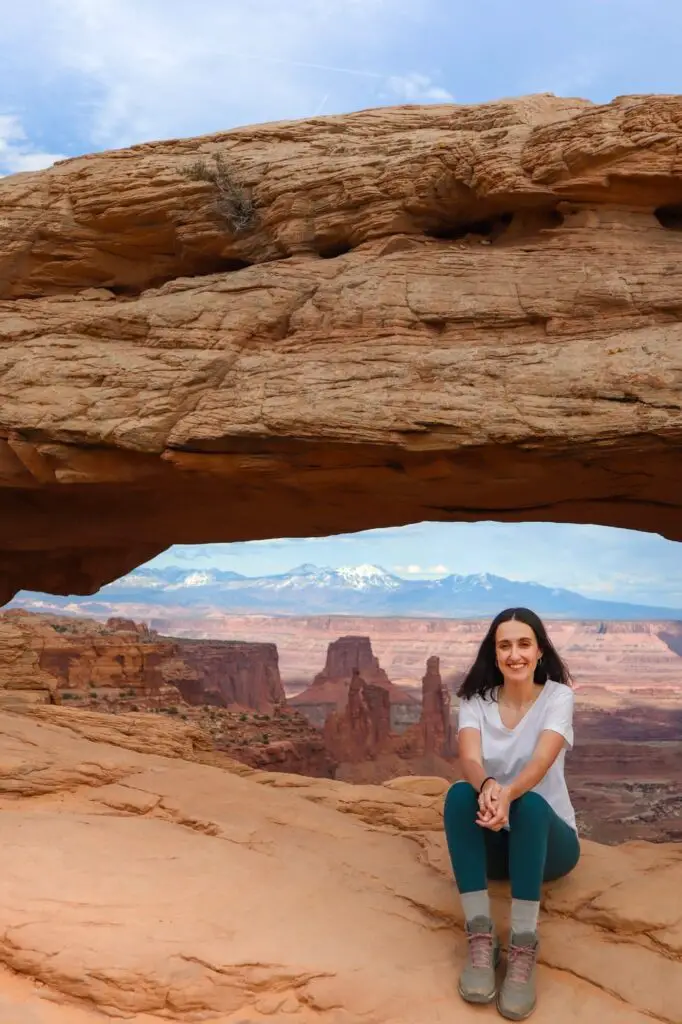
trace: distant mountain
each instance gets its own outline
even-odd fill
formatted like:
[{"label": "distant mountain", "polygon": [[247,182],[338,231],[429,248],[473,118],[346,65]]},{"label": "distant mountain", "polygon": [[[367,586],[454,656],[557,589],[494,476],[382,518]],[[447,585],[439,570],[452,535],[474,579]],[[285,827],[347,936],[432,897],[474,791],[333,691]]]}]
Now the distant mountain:
[{"label": "distant mountain", "polygon": [[528,606],[547,618],[594,619],[655,619],[682,620],[682,610],[586,598],[567,589],[551,588],[532,582],[519,582],[488,574],[447,576],[436,580],[406,580],[374,565],[327,568],[304,563],[287,573],[250,578],[232,571],[186,569],[175,565],[166,568],[142,567],[104,587],[95,596],[66,598],[22,592],[11,604],[40,611],[65,609],[87,615],[114,614],[120,605],[205,608],[240,614],[257,613],[276,615],[355,614],[371,616],[401,616],[466,618],[488,617],[509,606]]}]

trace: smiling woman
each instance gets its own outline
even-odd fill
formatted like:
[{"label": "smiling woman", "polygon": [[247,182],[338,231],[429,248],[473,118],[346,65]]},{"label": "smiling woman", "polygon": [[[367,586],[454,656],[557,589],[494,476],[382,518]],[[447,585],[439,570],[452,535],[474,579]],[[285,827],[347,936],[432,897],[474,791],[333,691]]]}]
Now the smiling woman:
[{"label": "smiling woman", "polygon": [[[467,1002],[488,1003],[497,997],[499,1013],[511,1020],[525,1019],[535,1007],[535,965],[538,951],[537,928],[542,883],[568,874],[578,862],[580,851],[575,815],[564,778],[565,750],[573,745],[573,698],[569,673],[551,642],[540,618],[527,608],[511,608],[499,613],[490,625],[472,667],[460,687],[459,737],[460,759],[464,780],[453,785],[446,798],[444,821],[448,847],[467,922],[470,955],[460,978],[459,992]],[[508,970],[498,994],[494,975],[500,948],[491,917],[487,879],[511,879],[512,907]]]}]

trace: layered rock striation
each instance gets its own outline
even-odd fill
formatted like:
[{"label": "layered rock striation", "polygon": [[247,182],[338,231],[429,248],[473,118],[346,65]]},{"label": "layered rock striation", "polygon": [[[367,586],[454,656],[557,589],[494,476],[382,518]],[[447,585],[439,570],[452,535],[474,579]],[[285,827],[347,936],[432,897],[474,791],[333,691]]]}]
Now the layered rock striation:
[{"label": "layered rock striation", "polygon": [[[243,128],[207,137],[156,143],[61,162],[51,169],[0,180],[0,537],[0,601],[20,589],[87,594],[173,543],[326,534],[425,520],[546,520],[599,523],[682,536],[678,447],[682,436],[682,229],[682,98],[675,96],[629,96],[604,105],[546,95],[474,106],[410,106]],[[191,172],[198,161],[213,171],[218,156],[251,217],[237,225],[221,209],[216,185]]]},{"label": "layered rock striation", "polygon": [[440,659],[434,655],[427,659],[426,672],[422,681],[422,706],[420,720],[415,730],[418,737],[418,746],[422,752],[434,752],[444,757],[454,756],[456,744],[451,718],[451,698],[449,689],[443,682],[440,671]]},{"label": "layered rock striation", "polygon": [[353,670],[344,711],[333,711],[324,723],[324,735],[326,747],[337,761],[356,763],[375,759],[392,746],[390,694],[387,687],[364,681],[357,668]]},{"label": "layered rock striation", "polygon": [[113,619],[104,624],[94,620],[40,615],[18,611],[0,613],[0,690],[13,692],[26,700],[58,702],[77,697],[98,697],[104,695],[117,695],[124,691],[128,696],[180,701],[180,694],[164,676],[164,666],[174,654],[174,645],[170,640],[160,637],[144,625]]},{"label": "layered rock striation", "polygon": [[276,644],[182,640],[161,636],[146,626],[124,618],[110,618],[106,623],[67,616],[41,615],[13,610],[0,613],[0,690],[17,692],[24,700],[112,702],[123,710],[129,705],[204,705],[269,712],[285,704],[285,696],[279,674]]},{"label": "layered rock striation", "polygon": [[191,670],[183,676],[183,669],[178,667],[176,684],[189,704],[213,704],[226,707],[254,708],[258,711],[269,711],[284,704],[286,697],[279,673],[277,648],[275,644],[261,642],[221,641],[177,639],[175,643],[178,659]]},{"label": "layered rock striation", "polygon": [[337,776],[348,781],[384,781],[403,774],[428,772],[451,780],[459,775],[454,734],[450,718],[450,695],[440,676],[438,657],[430,657],[427,662],[426,672],[422,681],[422,700],[419,720],[400,734],[391,730],[390,697],[386,687],[365,682],[356,669],[353,674],[345,710],[331,713],[324,724],[324,735],[327,749],[338,764]]},{"label": "layered rock striation", "polygon": [[[363,699],[362,685],[376,687],[384,691],[389,715],[389,728],[404,726],[417,718],[418,704],[413,695],[392,683],[374,655],[370,638],[366,636],[343,636],[329,643],[324,669],[315,676],[311,685],[288,699],[289,705],[298,709],[317,727],[323,727],[328,717],[335,712],[343,713],[350,703],[351,693],[359,700]],[[369,699],[376,710],[383,706],[383,699],[378,695]]]}]

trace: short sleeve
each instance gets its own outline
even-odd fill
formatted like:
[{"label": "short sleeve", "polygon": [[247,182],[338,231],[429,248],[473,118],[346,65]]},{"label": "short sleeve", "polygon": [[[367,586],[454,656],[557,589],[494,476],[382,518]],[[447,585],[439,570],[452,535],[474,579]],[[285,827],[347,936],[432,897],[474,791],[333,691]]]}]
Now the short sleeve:
[{"label": "short sleeve", "polygon": [[573,723],[574,701],[574,691],[567,685],[558,683],[546,710],[542,728],[556,732],[563,736],[569,749],[573,747],[574,737]]},{"label": "short sleeve", "polygon": [[461,699],[458,714],[458,731],[464,728],[473,728],[481,730],[481,720],[479,702],[475,699]]}]

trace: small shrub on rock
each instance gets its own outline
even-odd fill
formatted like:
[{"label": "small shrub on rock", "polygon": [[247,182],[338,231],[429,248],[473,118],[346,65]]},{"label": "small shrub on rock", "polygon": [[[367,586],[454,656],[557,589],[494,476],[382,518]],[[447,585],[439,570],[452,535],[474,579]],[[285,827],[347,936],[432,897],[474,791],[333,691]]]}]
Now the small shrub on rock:
[{"label": "small shrub on rock", "polygon": [[222,154],[214,153],[213,158],[215,166],[210,166],[206,160],[200,159],[180,171],[188,180],[209,182],[213,185],[217,194],[215,205],[217,211],[235,233],[242,233],[255,224],[255,207],[250,193],[235,180]]}]

